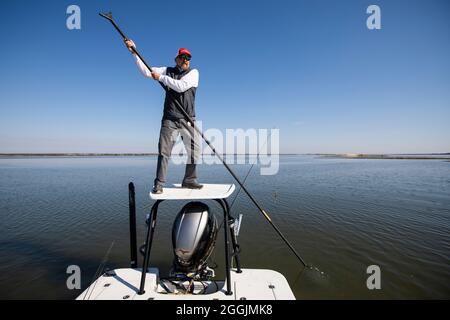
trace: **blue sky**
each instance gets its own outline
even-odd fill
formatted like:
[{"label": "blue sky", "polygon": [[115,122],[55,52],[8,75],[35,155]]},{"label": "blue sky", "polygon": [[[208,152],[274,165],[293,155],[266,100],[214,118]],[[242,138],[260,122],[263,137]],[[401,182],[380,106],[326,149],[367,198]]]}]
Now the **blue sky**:
[{"label": "blue sky", "polygon": [[[281,153],[331,153],[335,152],[404,153],[450,152],[450,2],[445,0],[417,1],[191,1],[7,1],[0,1],[0,36],[2,40],[0,66],[0,152],[156,152],[164,94],[160,86],[140,74],[119,36],[109,23],[99,17],[97,12],[111,10],[120,26],[151,64],[157,66],[171,65],[178,47],[188,47],[193,54],[192,66],[200,70],[200,84],[197,94],[197,115],[205,128],[279,128]],[[72,3],[81,7],[81,30],[67,30],[66,25],[66,9]],[[381,7],[382,30],[368,30],[366,8],[373,3]]]}]

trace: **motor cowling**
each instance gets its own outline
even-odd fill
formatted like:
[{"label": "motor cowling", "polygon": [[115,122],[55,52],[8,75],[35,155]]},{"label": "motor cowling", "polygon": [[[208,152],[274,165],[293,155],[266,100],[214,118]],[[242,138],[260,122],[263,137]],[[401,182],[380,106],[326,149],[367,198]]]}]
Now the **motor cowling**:
[{"label": "motor cowling", "polygon": [[188,202],[180,211],[176,217],[172,229],[172,237],[173,251],[175,256],[174,261],[174,270],[186,273],[196,272],[206,267],[206,262],[214,247],[217,235],[218,229],[216,217],[210,211],[208,206],[201,202]]}]

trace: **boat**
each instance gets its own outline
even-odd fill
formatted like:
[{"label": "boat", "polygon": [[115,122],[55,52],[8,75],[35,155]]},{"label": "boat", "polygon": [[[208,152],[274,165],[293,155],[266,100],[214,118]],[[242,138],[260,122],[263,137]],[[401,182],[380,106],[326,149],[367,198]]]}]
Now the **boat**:
[{"label": "boat", "polygon": [[[163,189],[163,193],[159,194],[150,193],[150,198],[155,201],[146,220],[147,232],[145,243],[138,249],[143,257],[142,267],[138,267],[138,253],[136,235],[136,213],[134,185],[131,181],[129,185],[130,231],[130,267],[106,271],[78,296],[76,300],[294,300],[295,297],[285,277],[275,270],[241,268],[239,256],[240,249],[238,237],[242,216],[238,219],[233,218],[227,199],[235,190],[235,184],[204,184],[203,189],[187,189],[177,185]],[[190,201],[181,208],[173,223],[172,232],[172,248],[174,255],[173,264],[169,276],[162,276],[157,267],[150,264],[150,256],[157,218],[158,209],[163,201],[186,201]],[[216,281],[214,270],[209,264],[211,262],[209,258],[215,247],[218,232],[220,232],[215,213],[210,210],[207,201],[214,201],[220,204],[223,216],[225,279]]]}]

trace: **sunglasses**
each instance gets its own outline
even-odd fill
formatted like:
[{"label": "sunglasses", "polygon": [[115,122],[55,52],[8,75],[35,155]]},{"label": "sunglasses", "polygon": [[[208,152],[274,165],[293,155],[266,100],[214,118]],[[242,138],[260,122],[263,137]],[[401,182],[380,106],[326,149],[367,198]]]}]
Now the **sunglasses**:
[{"label": "sunglasses", "polygon": [[191,57],[187,55],[183,54],[184,55],[179,55],[178,57],[183,60],[190,61],[191,59]]}]

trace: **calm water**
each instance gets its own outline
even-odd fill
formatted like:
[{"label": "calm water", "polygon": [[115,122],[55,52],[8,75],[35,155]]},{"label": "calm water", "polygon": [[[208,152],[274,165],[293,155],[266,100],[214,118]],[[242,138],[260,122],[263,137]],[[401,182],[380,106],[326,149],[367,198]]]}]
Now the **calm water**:
[{"label": "calm water", "polygon": [[[242,192],[233,207],[233,215],[244,214],[239,240],[242,248],[241,259],[244,267],[273,269],[285,274],[297,298],[361,298],[365,299],[394,298],[450,298],[450,161],[397,160],[322,159],[307,156],[281,156],[279,174],[272,176],[260,176],[258,168],[254,167],[246,184],[290,241],[307,261],[324,273],[302,269],[295,258]],[[148,195],[156,165],[156,157],[103,157],[99,158],[66,158],[0,159],[0,298],[57,299],[74,299],[80,290],[68,291],[65,286],[67,266],[75,264],[81,266],[83,289],[88,285],[109,248],[107,267],[127,267],[129,263],[127,184],[133,180],[136,186],[138,213],[138,241],[142,242],[145,233],[144,220],[151,205]],[[170,237],[171,224],[182,203],[163,203],[160,208],[151,263],[160,267],[162,274],[168,271],[172,257]],[[202,183],[231,183],[232,179],[221,165],[199,167]],[[381,290],[369,291],[366,286],[366,267],[376,264],[381,268]],[[170,183],[180,182],[184,167],[172,165],[169,170]],[[215,259],[219,266],[218,277],[223,278],[223,250],[221,244],[216,248]],[[251,165],[233,165],[234,170],[243,178]],[[218,207],[211,203],[211,208],[217,212]]]}]

